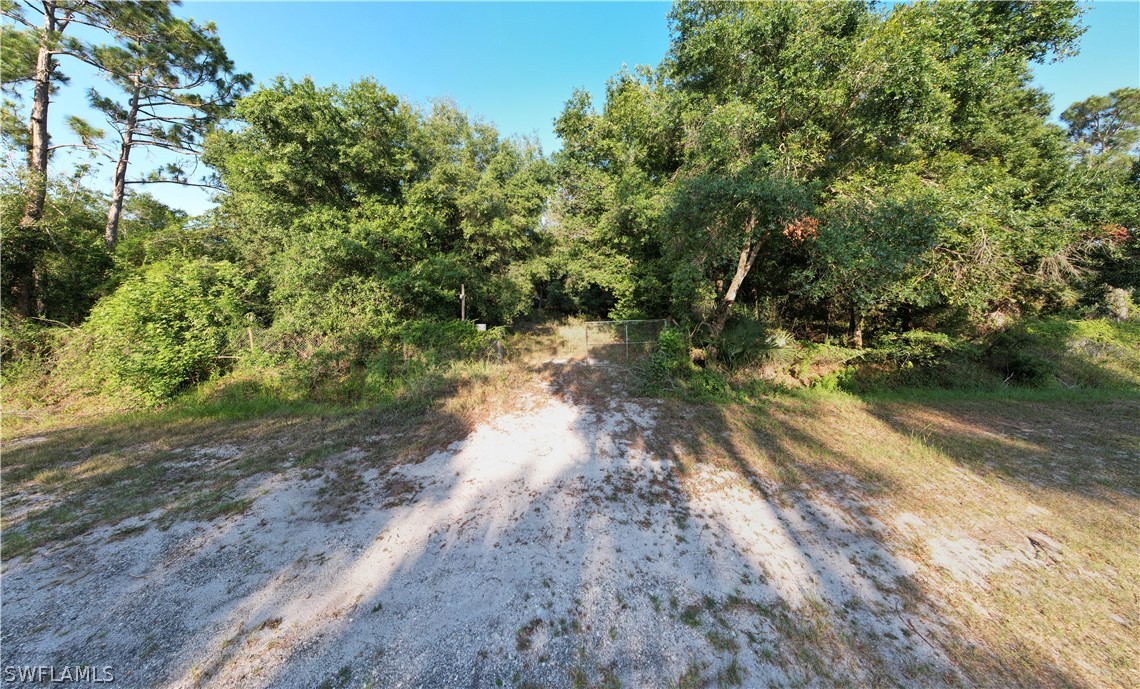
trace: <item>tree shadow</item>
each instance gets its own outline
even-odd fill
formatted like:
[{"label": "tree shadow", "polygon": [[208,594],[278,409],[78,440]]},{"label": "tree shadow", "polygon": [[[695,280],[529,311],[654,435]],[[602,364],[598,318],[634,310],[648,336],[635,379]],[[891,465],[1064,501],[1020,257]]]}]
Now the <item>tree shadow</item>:
[{"label": "tree shadow", "polygon": [[962,400],[933,402],[920,405],[880,400],[867,400],[867,411],[900,434],[916,437],[981,475],[993,475],[1028,488],[1070,492],[1128,510],[1140,493],[1140,474],[1136,470],[1140,439],[1135,425],[1140,416],[1140,398],[1109,396],[1091,400],[1070,399],[1061,404],[1029,400]]},{"label": "tree shadow", "polygon": [[[1085,680],[1055,662],[1055,651],[1015,632],[997,640],[972,629],[967,635],[958,616],[944,614],[965,603],[976,605],[969,597],[955,599],[939,588],[938,579],[916,574],[929,574],[931,563],[913,548],[914,536],[887,522],[901,511],[896,499],[905,492],[910,504],[930,496],[915,494],[915,480],[900,480],[900,472],[931,472],[929,479],[936,484],[948,472],[964,483],[986,481],[977,464],[949,451],[950,467],[934,467],[942,449],[976,437],[968,434],[927,445],[935,420],[950,427],[963,422],[960,417],[929,414],[918,423],[899,423],[899,415],[885,413],[880,405],[845,402],[832,404],[810,392],[786,394],[764,400],[761,410],[742,409],[738,404],[704,408],[694,433],[678,433],[688,439],[686,453],[732,467],[758,492],[778,504],[803,501],[809,506],[796,510],[799,518],[810,519],[820,505],[835,504],[852,531],[864,539],[875,542],[893,558],[893,567],[903,573],[895,579],[895,591],[907,610],[945,622],[922,629],[921,640],[941,648],[966,684],[1013,686],[1085,686]],[[1118,473],[1087,476],[1077,490],[1091,486],[1094,497],[1115,507],[1123,514],[1135,514],[1136,502],[1129,499],[1129,488],[1106,496],[1101,489],[1117,480],[1136,461],[1133,449],[1131,463],[1123,452],[1112,462]],[[994,430],[982,444],[990,453],[999,450],[1032,453],[1042,449],[1031,438],[1003,438]],[[1056,482],[1056,489],[1074,490],[1068,478],[1049,475],[1042,481],[1040,468],[1028,462],[1014,477],[1031,485]],[[949,523],[968,523],[972,509],[983,515],[1001,505],[959,504]],[[1136,436],[1125,423],[1112,425],[1123,447],[1135,446]],[[1117,663],[1129,642],[1119,639],[1116,657],[1103,659],[1104,664]],[[1067,622],[1055,618],[1048,632],[1056,637]],[[1011,410],[1007,422],[1026,419],[1025,410]],[[1135,409],[1134,400],[1117,400],[1116,407]],[[817,522],[813,532],[826,531],[829,524]],[[1108,462],[1088,457],[1101,470]],[[1135,472],[1117,486],[1136,482]],[[875,462],[867,462],[867,454],[883,454]],[[1052,408],[1052,413],[1063,417],[1065,409]],[[982,403],[975,411],[983,415],[988,407]],[[867,414],[881,423],[867,425]],[[1086,424],[1085,432],[1104,434]],[[1056,592],[1066,586],[1050,581]],[[844,567],[831,565],[832,576]]]},{"label": "tree shadow", "polygon": [[[781,421],[792,410],[769,407],[759,428],[739,417],[739,410],[633,398],[622,368],[571,362],[538,367],[539,387],[515,390],[514,412],[478,423],[435,407],[414,427],[426,440],[409,445],[392,433],[409,425],[381,414],[322,419],[283,417],[282,428],[306,424],[304,438],[274,451],[284,458],[306,445],[330,448],[237,479],[229,493],[249,503],[240,513],[208,522],[174,521],[167,530],[108,541],[109,528],[75,549],[6,568],[5,615],[5,664],[75,663],[85,657],[116,666],[122,686],[615,686],[666,686],[691,680],[705,686],[849,686],[1049,683],[1060,687],[1082,684],[1041,659],[1028,679],[1001,669],[1009,654],[1036,652],[1013,645],[986,656],[995,673],[990,681],[962,674],[948,648],[956,631],[941,618],[914,564],[887,540],[867,504],[894,489],[886,473],[818,469],[802,459],[805,452],[828,456],[842,466],[844,448],[825,433]],[[340,490],[350,498],[328,513]]]}]

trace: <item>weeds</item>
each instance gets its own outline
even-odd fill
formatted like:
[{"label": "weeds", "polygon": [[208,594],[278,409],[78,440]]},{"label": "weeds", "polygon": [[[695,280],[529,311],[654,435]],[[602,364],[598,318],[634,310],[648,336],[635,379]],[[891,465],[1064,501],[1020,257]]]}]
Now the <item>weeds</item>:
[{"label": "weeds", "polygon": [[521,627],[516,632],[516,651],[523,652],[529,650],[532,646],[532,636],[544,622],[539,618],[534,618]]}]

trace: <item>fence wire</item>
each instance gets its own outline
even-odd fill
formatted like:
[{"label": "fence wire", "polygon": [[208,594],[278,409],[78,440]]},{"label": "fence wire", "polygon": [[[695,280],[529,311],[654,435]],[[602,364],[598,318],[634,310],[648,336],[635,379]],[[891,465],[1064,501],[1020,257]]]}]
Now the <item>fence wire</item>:
[{"label": "fence wire", "polygon": [[625,361],[648,354],[656,346],[660,333],[667,324],[667,320],[620,320],[616,321],[593,321],[585,323],[585,353],[587,359],[597,359]]}]

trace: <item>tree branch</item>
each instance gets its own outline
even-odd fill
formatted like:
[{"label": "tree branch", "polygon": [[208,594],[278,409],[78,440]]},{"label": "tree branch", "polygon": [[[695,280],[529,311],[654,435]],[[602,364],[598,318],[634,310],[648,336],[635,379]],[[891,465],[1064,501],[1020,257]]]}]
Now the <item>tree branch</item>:
[{"label": "tree branch", "polygon": [[205,183],[197,183],[186,181],[159,179],[147,180],[141,179],[139,180],[128,180],[124,183],[129,185],[138,184],[175,184],[183,186],[195,187],[211,189],[228,193],[228,191],[224,186]]},{"label": "tree branch", "polygon": [[71,143],[69,144],[59,144],[48,147],[48,152],[66,148],[83,148],[102,155],[108,159],[114,161],[114,157],[102,149],[96,146],[79,143]]}]

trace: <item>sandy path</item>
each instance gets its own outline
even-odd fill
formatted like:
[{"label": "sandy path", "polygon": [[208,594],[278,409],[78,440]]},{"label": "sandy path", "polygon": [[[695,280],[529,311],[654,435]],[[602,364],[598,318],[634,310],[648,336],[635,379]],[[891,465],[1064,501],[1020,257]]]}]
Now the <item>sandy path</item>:
[{"label": "sandy path", "polygon": [[[541,390],[520,401],[524,410],[486,423],[445,451],[388,472],[361,470],[357,510],[342,523],[319,520],[323,479],[306,479],[296,470],[253,478],[243,488],[258,499],[244,515],[209,523],[185,523],[112,542],[107,529],[74,545],[4,566],[4,665],[112,666],[118,687],[376,687],[615,686],[667,686],[689,671],[714,684],[830,686],[838,676],[855,685],[904,683],[918,671],[925,679],[953,676],[943,656],[929,641],[939,630],[930,611],[906,606],[902,591],[915,568],[884,549],[852,503],[821,495],[769,498],[734,473],[708,468],[682,478],[676,467],[645,450],[645,440],[656,431],[653,406],[613,396],[601,408]],[[337,459],[351,465],[352,452]]]}]

